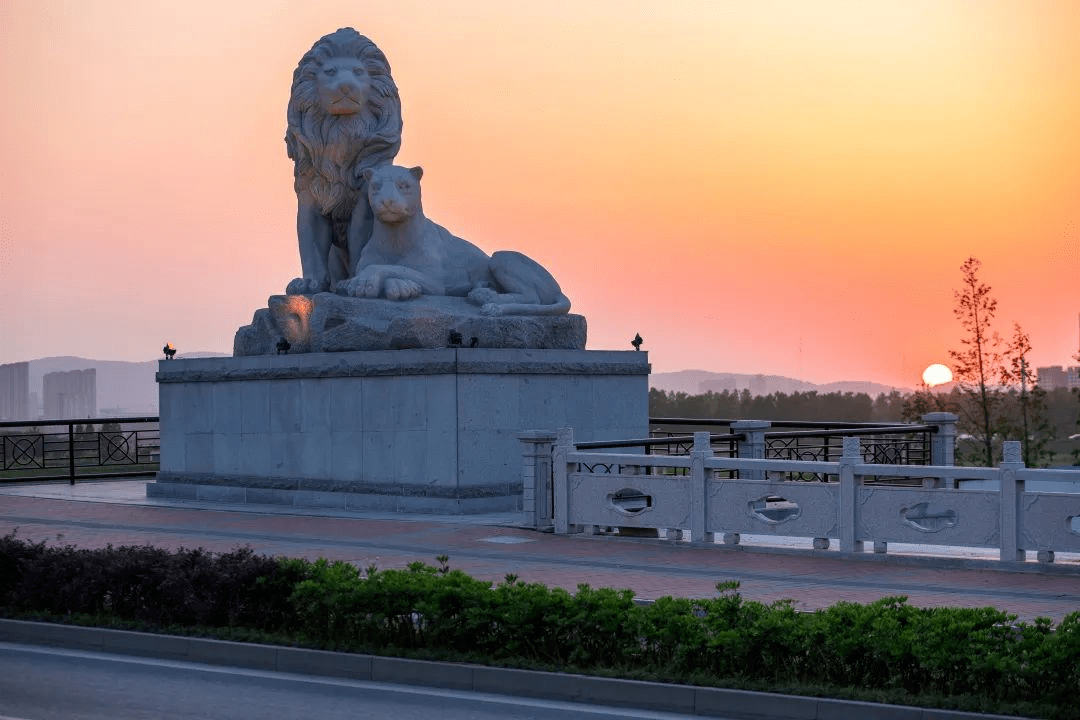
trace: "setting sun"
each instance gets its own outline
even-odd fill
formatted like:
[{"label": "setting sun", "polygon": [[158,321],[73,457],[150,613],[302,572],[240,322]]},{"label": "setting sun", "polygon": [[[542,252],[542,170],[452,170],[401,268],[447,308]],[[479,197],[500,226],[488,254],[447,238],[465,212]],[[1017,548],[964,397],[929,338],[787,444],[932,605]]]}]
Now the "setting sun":
[{"label": "setting sun", "polygon": [[951,370],[946,366],[942,364],[932,364],[925,369],[922,375],[923,382],[931,388],[940,385],[953,381],[953,376]]}]

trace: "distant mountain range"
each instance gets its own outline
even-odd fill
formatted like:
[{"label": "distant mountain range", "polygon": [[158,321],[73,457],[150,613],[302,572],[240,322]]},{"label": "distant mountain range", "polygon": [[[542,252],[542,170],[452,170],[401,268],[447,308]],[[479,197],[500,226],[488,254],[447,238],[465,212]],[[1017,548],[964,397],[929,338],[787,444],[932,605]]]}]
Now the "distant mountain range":
[{"label": "distant mountain range", "polygon": [[[46,373],[94,368],[96,372],[98,414],[104,416],[158,415],[158,396],[155,378],[158,360],[137,362],[102,360],[63,356],[43,358],[29,361],[30,393],[35,394],[40,407],[42,392],[42,378]],[[696,370],[651,374],[649,386],[662,390],[699,394],[710,391],[720,392],[724,390],[741,391],[745,389],[756,396],[779,392],[787,393],[815,391],[819,393],[865,393],[872,396],[904,389],[871,382],[843,381],[820,385],[783,376],[724,373]],[[222,353],[192,352],[176,357],[223,357]]]},{"label": "distant mountain range", "polygon": [[722,373],[699,370],[685,370],[667,373],[653,373],[650,377],[650,387],[671,392],[683,392],[692,395],[715,392],[748,390],[752,395],[766,395],[779,392],[790,394],[795,392],[842,393],[863,393],[873,396],[894,391],[909,392],[909,388],[902,388],[864,381],[841,381],[824,384],[818,384],[776,375]]}]

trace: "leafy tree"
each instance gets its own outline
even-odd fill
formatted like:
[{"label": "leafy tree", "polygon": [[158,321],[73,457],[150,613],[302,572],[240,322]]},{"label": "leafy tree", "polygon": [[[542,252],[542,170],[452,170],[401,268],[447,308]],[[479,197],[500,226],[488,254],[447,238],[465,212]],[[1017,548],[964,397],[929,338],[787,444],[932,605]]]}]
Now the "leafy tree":
[{"label": "leafy tree", "polygon": [[894,390],[887,394],[881,394],[876,397],[873,402],[872,421],[894,421],[899,418],[902,418],[907,396],[899,391]]},{"label": "leafy tree", "polygon": [[1003,410],[999,425],[1004,435],[1022,438],[1024,464],[1033,467],[1054,454],[1046,448],[1056,433],[1048,415],[1047,392],[1037,386],[1035,374],[1026,359],[1031,350],[1030,339],[1018,323],[1014,323],[1014,332],[1005,352],[1006,363],[1002,366],[1000,378],[1003,386],[1009,389],[1008,397],[1011,402]]},{"label": "leafy tree", "polygon": [[[1080,465],[1080,449],[1074,449],[1072,452],[1074,465]],[[1080,402],[1080,388],[1075,388],[1072,392]],[[1072,357],[1080,363],[1080,351]],[[1080,413],[1078,413],[1076,417],[1076,426],[1080,426]]]},{"label": "leafy tree", "polygon": [[947,412],[959,414],[959,403],[955,391],[948,393],[936,392],[926,383],[922,381],[913,393],[902,396],[902,406],[899,415],[905,422],[921,422],[923,415],[933,412]]},{"label": "leafy tree", "polygon": [[1000,338],[990,327],[996,311],[997,301],[990,294],[991,288],[977,277],[982,262],[971,256],[961,267],[963,277],[961,289],[954,292],[955,306],[953,311],[965,332],[961,340],[962,349],[948,351],[953,363],[954,378],[967,402],[960,406],[961,419],[971,426],[983,447],[985,466],[993,465],[994,418],[1003,397],[993,385],[1003,372]]}]

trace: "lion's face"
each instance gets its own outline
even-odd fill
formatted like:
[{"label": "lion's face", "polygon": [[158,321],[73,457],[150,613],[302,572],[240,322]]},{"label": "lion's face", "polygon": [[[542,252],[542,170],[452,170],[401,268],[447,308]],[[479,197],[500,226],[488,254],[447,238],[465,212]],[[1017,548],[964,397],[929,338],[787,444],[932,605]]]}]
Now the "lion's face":
[{"label": "lion's face", "polygon": [[296,190],[312,199],[323,214],[339,220],[347,220],[356,202],[356,177],[359,170],[392,160],[400,145],[401,129],[400,100],[385,55],[368,39],[349,27],[321,38],[304,56],[294,72],[287,118],[286,144],[289,156],[293,159]]},{"label": "lion's face", "polygon": [[407,168],[391,165],[384,165],[372,170],[365,171],[364,176],[368,184],[368,194],[370,205],[376,217],[380,222],[390,225],[397,225],[414,216],[421,207],[420,180],[424,171],[419,167]]},{"label": "lion's face", "polygon": [[354,115],[361,112],[371,92],[372,86],[369,74],[363,62],[357,58],[332,58],[323,62],[316,72],[314,80],[320,106],[327,114],[339,116]]}]

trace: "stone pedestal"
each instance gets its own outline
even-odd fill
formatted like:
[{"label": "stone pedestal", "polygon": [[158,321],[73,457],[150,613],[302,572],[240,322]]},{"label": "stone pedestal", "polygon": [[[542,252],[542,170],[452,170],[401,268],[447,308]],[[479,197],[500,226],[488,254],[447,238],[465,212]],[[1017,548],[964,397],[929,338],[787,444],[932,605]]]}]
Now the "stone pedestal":
[{"label": "stone pedestal", "polygon": [[585,318],[575,314],[484,316],[479,308],[462,297],[424,296],[407,301],[344,297],[329,292],[312,295],[271,295],[267,308],[256,311],[252,323],[239,329],[234,338],[234,357],[276,354],[278,343],[283,339],[289,343],[289,354],[308,353],[447,348],[453,346],[452,335],[459,336],[458,344],[470,349],[481,348],[583,350],[586,344],[587,326]]},{"label": "stone pedestal", "polygon": [[520,433],[572,426],[579,441],[648,436],[648,361],[646,352],[488,349],[479,348],[353,352],[173,360],[159,362],[161,466],[156,481],[147,485],[148,497],[413,512],[468,513],[519,509],[522,497]]}]

